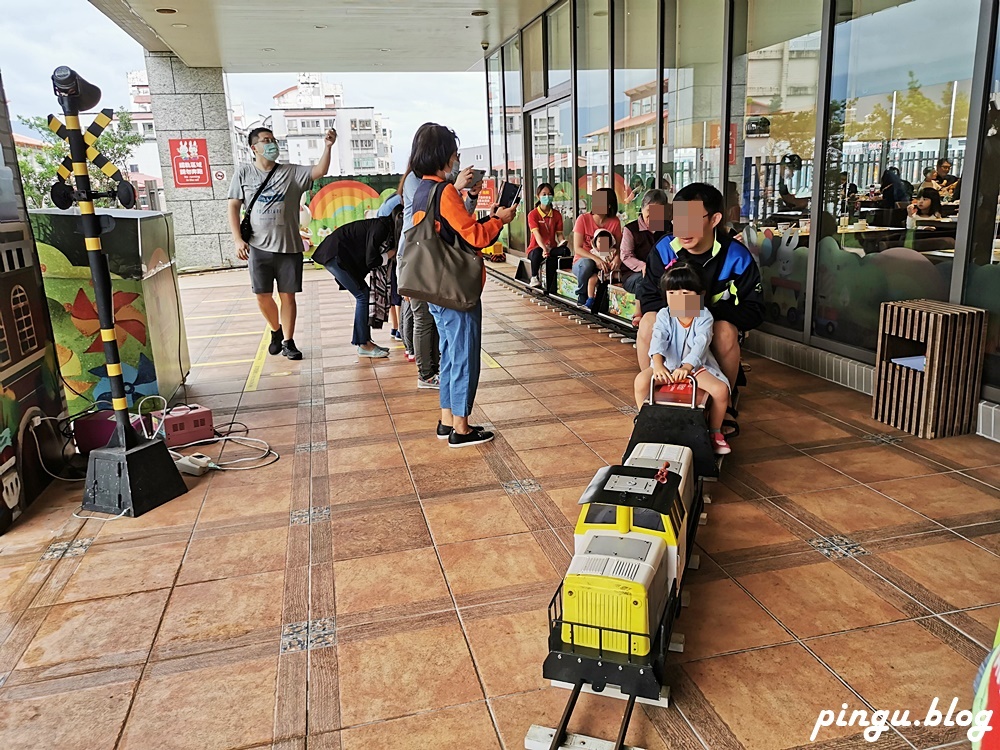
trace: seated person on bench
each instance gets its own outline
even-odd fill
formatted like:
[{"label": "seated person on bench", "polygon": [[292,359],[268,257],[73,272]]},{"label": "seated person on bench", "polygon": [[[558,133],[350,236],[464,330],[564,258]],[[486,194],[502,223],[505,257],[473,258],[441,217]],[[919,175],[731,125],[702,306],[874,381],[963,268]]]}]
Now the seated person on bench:
[{"label": "seated person on bench", "polygon": [[[724,212],[723,197],[717,188],[704,183],[693,183],[679,190],[673,200],[673,218],[674,234],[661,239],[647,258],[646,272],[638,296],[642,314],[632,321],[638,327],[636,348],[640,368],[648,367],[651,336],[657,312],[664,307],[664,298],[659,286],[664,267],[674,260],[684,261],[699,270],[706,292],[705,305],[714,317],[712,351],[726,379],[735,389],[740,368],[740,343],[742,335],[760,325],[765,316],[760,271],[747,247],[720,230]],[[739,430],[733,421],[729,426],[733,435]]]},{"label": "seated person on bench", "polygon": [[647,257],[659,240],[673,230],[669,219],[670,207],[666,193],[658,189],[651,189],[643,196],[640,215],[636,220],[626,225],[622,234],[621,253],[622,262],[628,270],[622,269],[626,276],[623,283],[624,288],[633,295],[637,295],[645,270]]},{"label": "seated person on bench", "polygon": [[662,275],[660,284],[661,294],[667,305],[656,313],[649,350],[650,358],[647,368],[638,374],[635,381],[635,395],[638,408],[648,398],[652,381],[659,383],[686,383],[690,374],[695,377],[698,387],[711,395],[707,419],[715,454],[722,455],[730,453],[731,449],[721,431],[729,399],[729,382],[710,351],[714,321],[710,312],[701,306],[705,291],[698,269],[687,263],[673,261]]},{"label": "seated person on bench", "polygon": [[599,271],[609,272],[611,270],[605,260],[593,252],[593,242],[595,234],[600,228],[610,232],[616,241],[616,246],[621,244],[622,226],[617,216],[618,206],[616,194],[611,188],[598,188],[593,193],[591,200],[592,210],[579,216],[573,230],[574,261],[573,272],[578,281],[577,294],[579,303],[592,311],[595,304]]},{"label": "seated person on bench", "polygon": [[[542,288],[541,269],[544,261],[546,268],[547,279],[554,275],[559,257],[568,257],[573,254],[565,245],[563,216],[557,208],[553,207],[554,192],[551,183],[543,182],[536,189],[537,201],[533,210],[528,214],[527,221],[530,234],[530,239],[526,254],[530,262],[531,272],[530,286],[537,288]],[[549,257],[555,262],[548,262]]]}]

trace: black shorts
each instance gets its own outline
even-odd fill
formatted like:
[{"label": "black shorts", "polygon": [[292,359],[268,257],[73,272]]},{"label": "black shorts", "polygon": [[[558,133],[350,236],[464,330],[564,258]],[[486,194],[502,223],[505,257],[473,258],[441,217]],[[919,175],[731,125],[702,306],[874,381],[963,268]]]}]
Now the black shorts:
[{"label": "black shorts", "polygon": [[251,247],[249,257],[249,267],[253,294],[272,294],[276,281],[278,293],[298,293],[302,291],[303,266],[303,254],[299,252],[293,253],[274,253],[260,250]]}]

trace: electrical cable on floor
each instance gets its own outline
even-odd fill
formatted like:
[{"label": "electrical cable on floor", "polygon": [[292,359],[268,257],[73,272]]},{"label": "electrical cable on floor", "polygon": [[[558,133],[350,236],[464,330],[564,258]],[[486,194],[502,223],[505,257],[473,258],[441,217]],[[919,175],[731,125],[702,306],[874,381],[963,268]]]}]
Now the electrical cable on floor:
[{"label": "electrical cable on floor", "polygon": [[[253,448],[260,451],[260,455],[251,456],[223,461],[210,461],[208,468],[223,471],[242,471],[259,469],[276,463],[280,458],[280,454],[273,450],[266,441],[260,439],[241,436],[222,435],[181,445],[170,450],[170,454],[177,460],[184,457],[179,453],[179,449],[230,442],[246,447]],[[253,461],[264,462],[253,466],[238,467],[233,465]]]}]

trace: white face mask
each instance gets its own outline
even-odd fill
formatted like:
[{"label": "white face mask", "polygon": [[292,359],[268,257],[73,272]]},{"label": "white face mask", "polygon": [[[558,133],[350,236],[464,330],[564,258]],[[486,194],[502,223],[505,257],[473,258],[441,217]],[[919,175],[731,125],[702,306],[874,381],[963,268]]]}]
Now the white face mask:
[{"label": "white face mask", "polygon": [[456,158],[453,166],[448,176],[448,180],[453,183],[457,181],[458,177],[461,172],[460,159]]}]

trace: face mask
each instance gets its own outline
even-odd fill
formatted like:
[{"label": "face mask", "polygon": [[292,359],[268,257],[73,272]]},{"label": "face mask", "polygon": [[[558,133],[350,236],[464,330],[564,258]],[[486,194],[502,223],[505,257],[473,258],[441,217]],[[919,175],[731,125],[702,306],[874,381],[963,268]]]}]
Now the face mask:
[{"label": "face mask", "polygon": [[276,161],[280,153],[279,146],[275,143],[265,143],[260,153],[264,158],[270,161]]},{"label": "face mask", "polygon": [[549,195],[540,196],[539,201],[541,205],[547,207],[551,205],[553,196]]},{"label": "face mask", "polygon": [[461,171],[460,163],[460,159],[456,159],[456,160],[448,176],[448,180],[453,183],[456,182]]}]

